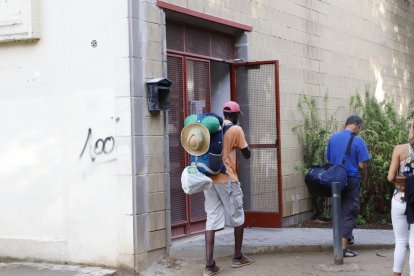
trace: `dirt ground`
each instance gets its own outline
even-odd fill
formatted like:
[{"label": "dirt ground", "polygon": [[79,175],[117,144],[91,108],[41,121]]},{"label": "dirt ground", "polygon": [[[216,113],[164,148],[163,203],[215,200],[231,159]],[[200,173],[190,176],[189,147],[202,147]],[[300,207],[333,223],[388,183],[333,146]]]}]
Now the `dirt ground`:
[{"label": "dirt ground", "polygon": [[[310,252],[255,255],[249,256],[254,259],[255,263],[251,265],[239,268],[231,268],[231,257],[216,258],[216,263],[223,268],[223,272],[218,275],[224,276],[237,275],[273,276],[282,275],[295,276],[306,275],[317,276],[333,275],[338,276],[353,275],[379,276],[384,275],[392,275],[393,249],[385,249],[383,250],[364,250],[358,251],[359,256],[352,258],[344,258],[344,265],[334,265],[333,252]],[[144,276],[162,276],[166,275],[177,276],[191,276],[202,275],[202,271],[204,265],[203,261],[191,261],[168,259],[162,259],[153,265],[146,271],[141,274]],[[408,259],[403,271],[408,272]]]}]

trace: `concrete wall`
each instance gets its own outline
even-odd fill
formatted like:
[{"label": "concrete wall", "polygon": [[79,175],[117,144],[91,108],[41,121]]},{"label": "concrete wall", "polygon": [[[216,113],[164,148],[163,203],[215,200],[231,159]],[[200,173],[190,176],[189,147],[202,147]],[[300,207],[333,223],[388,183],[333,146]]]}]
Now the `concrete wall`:
[{"label": "concrete wall", "polygon": [[129,0],[129,15],[130,49],[131,87],[130,94],[125,95],[131,103],[132,127],[130,138],[132,142],[131,149],[133,162],[132,167],[134,206],[133,210],[135,253],[134,258],[135,270],[140,271],[146,267],[153,261],[164,254],[171,240],[170,235],[170,219],[169,186],[168,132],[166,128],[166,115],[163,111],[151,114],[148,110],[147,99],[146,81],[153,78],[167,77],[165,41],[165,23],[162,10],[157,7],[153,1]]},{"label": "concrete wall", "polygon": [[[36,34],[41,39],[25,42],[18,40],[0,43],[0,114],[2,129],[0,156],[0,257],[6,257],[115,266],[132,266],[125,256],[133,256],[132,178],[123,175],[131,175],[131,122],[129,108],[129,97],[124,100],[123,95],[130,95],[129,73],[128,2],[119,0],[63,1],[29,1],[36,6],[40,16],[34,18],[38,27]],[[20,1],[22,6],[12,6],[9,15],[18,14],[18,9],[28,9],[27,1]],[[13,39],[18,39],[17,30],[8,30],[2,28],[2,39],[11,34]],[[2,5],[3,16],[7,6]]]},{"label": "concrete wall", "polygon": [[294,169],[301,160],[301,149],[297,136],[291,129],[300,123],[302,119],[298,111],[297,105],[301,94],[319,97],[329,94],[329,107],[333,110],[342,108],[338,115],[340,119],[345,119],[348,114],[348,99],[356,92],[363,92],[367,84],[379,99],[393,99],[400,110],[404,110],[413,97],[414,45],[413,33],[414,25],[414,7],[405,0],[353,0],[349,1],[337,0],[328,1],[310,0],[267,0],[249,1],[245,0],[205,1],[167,0],[166,2],[210,15],[252,26],[254,31],[247,33],[249,61],[276,59],[280,61],[280,74],[281,124],[283,191],[283,214],[286,223],[294,223],[300,217],[295,215],[311,210],[311,201],[303,181],[303,175]]}]

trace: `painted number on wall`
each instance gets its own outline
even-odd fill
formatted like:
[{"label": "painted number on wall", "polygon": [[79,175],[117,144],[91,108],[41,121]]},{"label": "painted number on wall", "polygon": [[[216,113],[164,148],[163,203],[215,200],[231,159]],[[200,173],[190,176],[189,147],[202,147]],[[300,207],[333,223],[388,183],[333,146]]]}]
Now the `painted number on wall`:
[{"label": "painted number on wall", "polygon": [[[104,139],[100,138],[95,141],[93,140],[92,135],[92,129],[90,128],[89,127],[87,137],[79,158],[81,159],[85,154],[89,153],[89,157],[93,163],[99,155],[107,155],[111,153],[114,149],[115,145],[115,140],[113,136],[109,136],[105,138]],[[88,152],[87,148],[89,148]]]}]

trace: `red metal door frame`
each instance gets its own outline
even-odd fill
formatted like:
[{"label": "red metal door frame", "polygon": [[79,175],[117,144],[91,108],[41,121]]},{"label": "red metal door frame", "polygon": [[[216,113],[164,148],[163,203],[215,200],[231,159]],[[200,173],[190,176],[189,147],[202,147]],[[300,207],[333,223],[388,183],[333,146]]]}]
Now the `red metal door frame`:
[{"label": "red metal door frame", "polygon": [[[186,219],[183,221],[172,222],[171,225],[173,238],[178,238],[200,233],[205,230],[205,225],[206,217],[202,218],[192,219],[191,206],[191,200],[190,195],[185,194],[185,215]],[[195,57],[190,55],[185,55],[174,53],[167,52],[168,56],[180,58],[182,62],[182,77],[183,87],[181,93],[183,93],[183,100],[181,106],[183,107],[182,112],[183,119],[189,115],[188,104],[187,77],[187,61],[190,60],[197,61],[206,62],[210,65],[210,60],[202,58]],[[189,157],[187,153],[185,153],[186,164],[190,163],[189,162]],[[210,87],[210,93],[208,96],[211,104],[211,86]],[[174,228],[179,229],[177,228],[183,227],[183,231],[178,230],[174,231]],[[175,235],[174,232],[177,232]],[[210,81],[209,85],[211,85]],[[184,232],[180,234],[180,232]],[[209,74],[210,76],[210,69]]]},{"label": "red metal door frame", "polygon": [[232,63],[231,68],[231,99],[237,101],[237,74],[236,69],[239,67],[259,66],[265,64],[273,64],[275,69],[275,96],[276,104],[275,102],[276,111],[276,128],[277,132],[276,136],[276,140],[274,144],[249,144],[249,148],[277,148],[277,176],[278,184],[277,182],[278,196],[278,208],[279,212],[267,212],[249,211],[245,211],[245,215],[246,219],[245,224],[246,227],[258,227],[275,228],[282,227],[283,209],[282,183],[281,162],[281,153],[280,130],[280,112],[279,67],[279,62],[276,60],[272,60],[268,61],[249,62],[241,63]]},{"label": "red metal door frame", "polygon": [[[191,195],[186,195],[187,215],[187,220],[188,230],[187,234],[196,234],[205,231],[205,225],[206,217],[194,219],[192,219],[192,214],[191,209],[192,211],[191,200]],[[208,63],[210,68],[210,60],[206,59],[199,58],[187,56],[184,56],[184,73],[185,71],[184,78],[185,83],[184,94],[184,105],[183,103],[184,111],[184,118],[189,115],[189,111],[187,107],[188,102],[187,79],[187,62],[188,60],[204,62]],[[211,111],[211,80],[209,83],[209,96],[208,94],[210,106],[209,111]],[[189,163],[189,156],[186,152],[186,159],[188,165]],[[209,80],[211,79],[210,73],[210,69],[208,71],[209,76]]]}]

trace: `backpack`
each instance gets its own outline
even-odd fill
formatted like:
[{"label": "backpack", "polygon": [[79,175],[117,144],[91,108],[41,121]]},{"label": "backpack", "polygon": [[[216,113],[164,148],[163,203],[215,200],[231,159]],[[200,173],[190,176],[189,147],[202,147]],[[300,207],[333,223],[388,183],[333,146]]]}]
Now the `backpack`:
[{"label": "backpack", "polygon": [[[223,145],[223,139],[225,132],[234,124],[230,123],[223,125],[223,118],[215,113],[204,113],[206,114],[196,115],[196,119],[193,114],[186,118],[192,116],[191,120],[196,120],[197,124],[209,120],[205,120],[205,117],[212,116],[218,119],[220,127],[218,129],[215,133],[210,133],[210,143],[208,151],[204,154],[197,157],[190,154],[190,165],[196,167],[200,172],[205,174],[209,176],[218,174],[219,172],[225,173],[226,169],[223,163],[222,157]],[[186,119],[187,123],[190,121]]]}]

